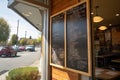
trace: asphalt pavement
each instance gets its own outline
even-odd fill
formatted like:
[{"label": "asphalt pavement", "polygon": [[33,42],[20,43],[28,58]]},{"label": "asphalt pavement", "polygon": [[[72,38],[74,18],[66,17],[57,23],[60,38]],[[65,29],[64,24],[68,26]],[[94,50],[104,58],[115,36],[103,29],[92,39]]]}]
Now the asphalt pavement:
[{"label": "asphalt pavement", "polygon": [[16,68],[23,67],[27,66],[38,67],[39,70],[40,64],[40,48],[37,48],[35,52],[25,52],[27,51],[23,52],[18,52],[18,57],[4,57],[6,58],[2,57],[4,58],[0,57],[0,66],[1,64],[0,69],[0,80],[6,80],[6,76],[7,76],[9,71]]}]

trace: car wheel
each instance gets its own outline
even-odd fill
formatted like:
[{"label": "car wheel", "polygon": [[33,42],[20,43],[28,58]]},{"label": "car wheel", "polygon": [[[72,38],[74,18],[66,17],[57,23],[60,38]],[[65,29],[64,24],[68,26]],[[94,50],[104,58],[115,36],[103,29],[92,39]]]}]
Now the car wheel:
[{"label": "car wheel", "polygon": [[16,58],[17,54],[16,52],[14,56],[15,56]]},{"label": "car wheel", "polygon": [[11,57],[11,53],[7,53],[9,54],[5,56],[7,56]]}]

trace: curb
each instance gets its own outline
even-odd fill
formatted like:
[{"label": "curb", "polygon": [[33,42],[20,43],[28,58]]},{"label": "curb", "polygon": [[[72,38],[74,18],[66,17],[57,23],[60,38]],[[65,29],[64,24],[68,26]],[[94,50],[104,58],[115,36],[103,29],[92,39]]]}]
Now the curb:
[{"label": "curb", "polygon": [[8,72],[5,73],[0,76],[0,80],[6,80],[6,76],[8,75]]}]

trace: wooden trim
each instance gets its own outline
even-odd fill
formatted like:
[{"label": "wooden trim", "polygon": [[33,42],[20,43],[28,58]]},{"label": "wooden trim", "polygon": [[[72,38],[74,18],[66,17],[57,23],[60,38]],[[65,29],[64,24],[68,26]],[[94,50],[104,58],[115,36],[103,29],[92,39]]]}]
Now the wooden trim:
[{"label": "wooden trim", "polygon": [[[51,56],[52,57],[51,53],[52,55],[52,49],[51,51],[52,47],[52,37],[51,39],[52,35],[52,18],[54,17],[50,17],[50,65],[52,65],[56,67],[60,67],[60,68],[64,66],[65,66],[66,62],[65,64],[65,58],[64,61],[64,65],[63,66],[52,63],[51,58],[52,60]],[[65,54],[66,49],[65,48],[65,22],[63,28],[64,26],[64,59],[66,55]],[[64,23],[65,21],[65,13],[63,13],[64,17]],[[62,14],[62,13],[61,12],[61,14]]]},{"label": "wooden trim", "polygon": [[77,6],[86,2],[87,1],[82,1],[78,3],[65,9],[59,12],[52,15],[50,16],[53,17],[59,14],[63,13],[72,8]]},{"label": "wooden trim", "polygon": [[91,48],[92,50],[91,45],[91,35],[92,37],[91,32],[90,19],[90,1],[88,0],[86,0],[86,5],[87,9],[86,7],[87,15],[87,28],[88,42],[88,75],[91,76],[92,76],[92,60],[91,62],[92,58],[91,51],[92,53]]},{"label": "wooden trim", "polygon": [[[86,3],[86,13],[87,19],[86,17],[87,21],[87,34],[88,38],[87,36],[88,40],[87,38],[88,50],[88,72],[80,71],[74,69],[68,68],[66,65],[65,68],[67,70],[68,70],[79,73],[84,75],[91,76],[92,76],[92,65],[91,58],[92,60],[91,55],[92,57],[91,52],[91,34],[90,21],[90,11],[89,4],[89,0],[87,0]],[[81,4],[80,2],[79,5]],[[74,7],[76,7],[75,5]],[[78,5],[77,4],[77,6],[78,6]]]},{"label": "wooden trim", "polygon": [[52,38],[51,34],[52,30],[51,32],[52,28],[51,30],[52,24],[52,18],[50,16],[50,59],[49,57],[50,61],[50,64],[52,62],[51,59],[52,55],[51,57],[51,48],[52,46],[51,43],[52,45],[51,40],[51,36]]},{"label": "wooden trim", "polygon": [[45,55],[44,54],[44,40],[43,31],[42,34],[42,45],[41,54],[42,52],[41,56]]},{"label": "wooden trim", "polygon": [[74,72],[63,69],[55,68],[57,67],[52,66],[52,68],[53,74],[52,72],[53,76],[52,74],[53,79],[58,80],[81,80],[80,75],[78,73],[74,73]]},{"label": "wooden trim", "polygon": [[65,56],[64,55],[65,61],[65,68],[66,66],[66,11],[64,14],[64,50],[65,48],[64,52]]},{"label": "wooden trim", "polygon": [[50,65],[58,68],[65,69],[65,67],[63,66],[52,63],[50,63]]},{"label": "wooden trim", "polygon": [[82,71],[77,70],[69,68],[66,67],[65,70],[74,71],[72,72],[78,73],[82,75],[90,76],[89,73]]},{"label": "wooden trim", "polygon": [[[79,73],[84,75],[91,76],[92,76],[92,68],[91,55],[92,57],[91,52],[91,34],[90,21],[90,10],[89,5],[90,7],[89,3],[89,0],[85,1],[83,1],[68,8],[55,14],[51,16],[50,17],[51,22],[50,20],[51,25],[50,23],[51,26],[53,24],[51,23],[52,21],[52,17],[53,17],[59,14],[64,13],[65,13],[64,16],[64,23],[65,21],[64,26],[64,39],[65,37],[64,42],[65,40],[64,45],[65,49],[64,47],[65,51],[64,49],[65,57],[65,66],[62,66],[51,63],[49,64],[52,66],[60,68],[67,70],[68,70]],[[88,72],[81,71],[72,69],[67,67],[66,64],[66,41],[67,43],[66,38],[66,11],[81,4],[84,4],[82,3],[86,3],[86,13],[87,19],[86,17],[87,21],[87,35],[88,41],[87,39],[88,49]],[[51,40],[51,37],[50,35],[50,39]],[[51,31],[50,34],[51,35]],[[52,42],[50,41],[50,43]],[[50,28],[51,30],[51,27]],[[51,56],[51,53],[50,54]]]}]

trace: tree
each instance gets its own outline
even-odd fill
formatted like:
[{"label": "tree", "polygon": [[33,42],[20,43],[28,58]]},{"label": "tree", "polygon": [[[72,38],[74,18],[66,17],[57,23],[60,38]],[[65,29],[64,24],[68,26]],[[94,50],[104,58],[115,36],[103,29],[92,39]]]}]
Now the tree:
[{"label": "tree", "polygon": [[20,45],[26,45],[26,39],[25,38],[21,38],[19,42]]},{"label": "tree", "polygon": [[42,41],[41,37],[38,37],[37,42],[39,44],[41,44],[41,39]]},{"label": "tree", "polygon": [[2,18],[0,18],[0,43],[5,42],[8,40],[10,32],[10,29],[8,24],[6,20]]},{"label": "tree", "polygon": [[14,45],[18,43],[18,36],[15,34],[13,34],[10,42],[11,42],[12,45]]},{"label": "tree", "polygon": [[32,39],[32,36],[30,36],[29,39]]},{"label": "tree", "polygon": [[36,43],[36,39],[27,39],[27,44],[30,45],[35,45]]}]

